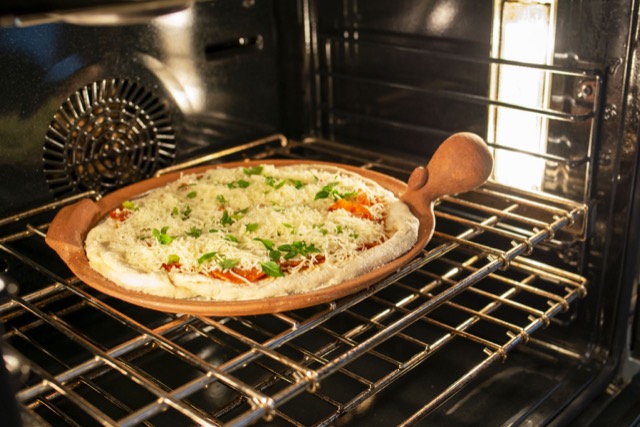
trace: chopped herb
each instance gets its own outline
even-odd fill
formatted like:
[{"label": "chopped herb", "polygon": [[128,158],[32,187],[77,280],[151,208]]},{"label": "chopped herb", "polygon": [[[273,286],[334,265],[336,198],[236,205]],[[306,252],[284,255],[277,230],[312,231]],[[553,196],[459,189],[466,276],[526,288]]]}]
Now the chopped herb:
[{"label": "chopped herb", "polygon": [[177,208],[179,207],[174,207],[172,210],[172,216],[180,216],[181,220],[185,220],[189,219],[190,215],[191,215],[192,211],[191,207],[188,205],[184,205],[186,206],[182,209]]},{"label": "chopped herb", "polygon": [[336,234],[342,234],[343,232],[343,227],[341,225],[337,225],[336,228]]},{"label": "chopped herb", "polygon": [[343,193],[339,194],[340,197],[338,198],[347,199],[351,199],[356,196],[358,195],[358,191],[353,191],[351,192]]},{"label": "chopped herb", "polygon": [[210,234],[211,233],[216,233],[220,231],[219,229],[215,229],[213,228],[208,230]]},{"label": "chopped herb", "polygon": [[217,256],[217,252],[208,252],[199,257],[197,261],[199,265],[201,265],[211,259]]},{"label": "chopped herb", "polygon": [[348,199],[353,197],[359,193],[357,191],[344,193],[341,193],[335,189],[337,182],[333,182],[322,187],[322,190],[316,193],[314,200],[325,199],[330,197],[334,199],[334,201],[340,199]]},{"label": "chopped herb", "polygon": [[268,250],[272,250],[274,245],[274,242],[270,240],[267,239],[255,238],[253,240],[261,242],[265,247]]},{"label": "chopped herb", "polygon": [[174,239],[174,237],[172,237],[167,234],[166,234],[168,230],[168,226],[164,226],[166,227],[163,227],[159,230],[155,228],[154,228],[152,232],[154,237],[156,238],[159,243],[163,245],[170,244]]},{"label": "chopped herb", "polygon": [[197,196],[197,192],[196,191],[193,191],[189,192],[186,196],[187,198],[192,199],[196,197]]},{"label": "chopped herb", "polygon": [[260,241],[264,245],[267,250],[269,258],[274,261],[276,261],[280,258],[281,254],[281,252],[277,250],[274,249],[274,244],[271,240],[265,239],[256,238],[253,240],[258,241]]},{"label": "chopped herb", "polygon": [[289,183],[294,186],[294,188],[298,189],[302,189],[306,184],[302,182],[299,180],[295,180],[289,179]]},{"label": "chopped herb", "polygon": [[231,216],[227,210],[225,209],[223,212],[222,218],[221,218],[220,222],[223,226],[232,225],[235,221]]},{"label": "chopped herb", "polygon": [[171,265],[172,264],[176,264],[180,262],[180,258],[178,255],[174,254],[170,254],[168,258],[168,260],[167,264]]},{"label": "chopped herb", "polygon": [[234,259],[223,259],[218,262],[218,266],[223,270],[230,270],[237,266],[240,260],[236,258],[232,258]]},{"label": "chopped herb", "polygon": [[265,178],[266,184],[274,188],[275,189],[279,189],[283,187],[286,183],[286,180],[281,180],[283,181],[277,182],[274,177],[268,176],[266,177]]},{"label": "chopped herb", "polygon": [[331,183],[322,187],[322,190],[316,193],[315,196],[314,200],[325,199],[329,197],[331,195],[334,190],[335,192],[334,188],[337,183]]},{"label": "chopped herb", "polygon": [[125,201],[123,202],[122,203],[122,207],[129,210],[137,210],[140,208],[132,202],[130,201]]},{"label": "chopped herb", "polygon": [[192,226],[189,231],[188,230],[185,234],[192,237],[196,238],[200,237],[202,233],[202,229],[200,229],[194,226]]},{"label": "chopped herb", "polygon": [[227,184],[227,187],[231,189],[238,188],[246,188],[251,185],[251,183],[245,180],[239,179],[241,180],[234,181]]},{"label": "chopped herb", "polygon": [[234,213],[232,216],[233,219],[238,220],[242,218],[248,212],[249,208],[245,208],[234,212]]},{"label": "chopped herb", "polygon": [[187,206],[181,211],[182,219],[185,220],[189,218],[192,211],[191,207],[189,205],[185,205]]},{"label": "chopped herb", "polygon": [[221,204],[223,205],[227,203],[227,201],[224,196],[225,195],[220,194],[216,196],[216,200]]},{"label": "chopped herb", "polygon": [[263,166],[254,166],[256,167],[244,168],[243,171],[245,175],[259,175],[261,174],[263,170]]},{"label": "chopped herb", "polygon": [[268,261],[266,262],[261,262],[260,264],[263,272],[269,276],[274,277],[283,277],[284,275],[280,267],[276,262],[272,261]]},{"label": "chopped herb", "polygon": [[223,239],[231,242],[238,243],[239,241],[236,237],[230,234],[227,234]]},{"label": "chopped herb", "polygon": [[318,253],[321,251],[313,244],[309,245],[303,241],[295,241],[289,244],[280,245],[277,249],[280,251],[287,253],[283,257],[287,260],[291,259],[298,255],[305,257],[306,256],[312,253]]},{"label": "chopped herb", "polygon": [[245,227],[246,231],[251,233],[256,231],[258,229],[259,225],[258,223],[248,223],[250,224],[245,224]]},{"label": "chopped herb", "polygon": [[274,261],[277,261],[281,256],[281,252],[277,250],[269,250],[268,253],[269,258]]}]

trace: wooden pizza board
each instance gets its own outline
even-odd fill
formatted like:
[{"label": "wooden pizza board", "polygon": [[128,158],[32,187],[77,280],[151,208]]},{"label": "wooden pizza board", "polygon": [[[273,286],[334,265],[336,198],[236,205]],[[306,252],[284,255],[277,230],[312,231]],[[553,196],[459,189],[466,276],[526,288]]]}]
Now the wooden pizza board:
[{"label": "wooden pizza board", "polygon": [[[269,160],[229,163],[194,168],[141,181],[111,193],[96,202],[85,199],[61,209],[52,222],[46,236],[46,241],[57,253],[77,277],[101,292],[137,305],[166,312],[218,316],[252,315],[279,312],[301,308],[332,301],[364,289],[396,271],[419,254],[432,237],[435,224],[433,209],[435,201],[442,196],[468,191],[484,183],[490,175],[493,167],[493,159],[487,146],[481,138],[471,133],[458,133],[445,140],[434,154],[427,166],[416,168],[406,183],[384,174],[342,164],[293,160]],[[130,200],[148,191],[166,184],[185,174],[201,172],[213,168],[251,167],[263,164],[271,164],[277,166],[297,164],[338,167],[349,170],[374,181],[395,194],[409,206],[420,222],[418,239],[413,248],[398,258],[372,271],[341,283],[303,293],[265,299],[230,301],[179,299],[155,296],[126,289],[114,283],[91,268],[85,253],[84,244],[87,233],[106,215],[125,201]]]}]

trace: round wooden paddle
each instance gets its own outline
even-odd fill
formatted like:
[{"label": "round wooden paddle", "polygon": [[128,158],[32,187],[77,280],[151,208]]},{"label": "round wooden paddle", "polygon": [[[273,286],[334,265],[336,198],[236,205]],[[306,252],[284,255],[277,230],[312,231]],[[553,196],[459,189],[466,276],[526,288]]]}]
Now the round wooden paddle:
[{"label": "round wooden paddle", "polygon": [[[272,313],[301,308],[335,300],[363,289],[395,272],[421,252],[432,236],[435,223],[433,209],[435,201],[443,195],[460,193],[470,190],[483,183],[490,176],[493,162],[488,148],[478,136],[467,133],[460,133],[452,136],[442,143],[426,167],[418,167],[410,176],[408,184],[382,173],[346,165],[332,163],[294,160],[264,160],[203,166],[142,181],[108,194],[97,202],[85,199],[61,209],[52,222],[46,236],[46,243],[54,249],[77,277],[101,292],[137,305],[168,312],[218,316],[245,315]],[[200,173],[211,168],[249,167],[263,164],[271,164],[278,166],[305,164],[315,167],[340,167],[375,181],[401,198],[421,222],[417,241],[413,248],[398,258],[374,270],[352,279],[330,286],[312,290],[308,292],[263,299],[228,301],[168,298],[146,294],[121,287],[91,268],[84,252],[84,241],[89,230],[111,211],[124,202],[176,179],[183,174]]]},{"label": "round wooden paddle", "polygon": [[452,195],[467,192],[483,184],[491,175],[493,168],[493,159],[491,153],[482,138],[472,133],[456,133],[444,141],[438,148],[425,168],[421,167],[416,168],[409,177],[406,191],[399,197],[403,202],[410,206],[412,210],[421,220],[421,227],[428,236],[426,244],[431,237],[435,227],[435,218],[433,212],[434,205],[437,199],[445,195]]}]

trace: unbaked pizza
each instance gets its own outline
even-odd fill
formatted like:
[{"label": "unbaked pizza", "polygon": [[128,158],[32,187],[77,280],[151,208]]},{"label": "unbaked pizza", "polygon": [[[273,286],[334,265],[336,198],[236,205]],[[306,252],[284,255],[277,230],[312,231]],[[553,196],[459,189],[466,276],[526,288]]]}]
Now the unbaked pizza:
[{"label": "unbaked pizza", "polygon": [[85,250],[90,267],[125,289],[163,297],[222,301],[251,300],[302,293],[337,284],[371,271],[400,256],[415,245],[418,235],[419,221],[395,195],[375,182],[343,168],[328,166],[317,167],[307,164],[279,166],[265,164],[247,167],[213,168],[201,172],[181,175],[178,179],[138,197],[125,201],[88,232],[85,242]]}]

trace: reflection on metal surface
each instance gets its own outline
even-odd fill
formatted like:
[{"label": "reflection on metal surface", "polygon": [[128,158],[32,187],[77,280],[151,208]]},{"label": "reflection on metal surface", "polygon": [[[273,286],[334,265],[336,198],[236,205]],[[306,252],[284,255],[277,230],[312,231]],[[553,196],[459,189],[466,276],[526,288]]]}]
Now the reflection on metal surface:
[{"label": "reflection on metal surface", "polygon": [[64,196],[85,190],[108,191],[150,176],[157,168],[171,163],[175,152],[174,133],[166,104],[137,82],[115,78],[96,82],[82,88],[70,96],[60,107],[50,124],[44,144],[43,167],[49,187],[55,196]]},{"label": "reflection on metal surface", "polygon": [[193,8],[161,17],[154,22],[158,26],[159,43],[165,53],[166,59],[163,64],[163,69],[172,71],[171,77],[179,83],[179,87],[175,87],[172,94],[183,111],[200,111],[204,104],[203,82],[195,58],[198,57],[195,46],[194,34],[191,29],[194,23]]},{"label": "reflection on metal surface", "polygon": [[145,23],[152,18],[180,11],[189,8],[195,0],[143,0],[132,2],[112,2],[106,1],[101,4],[95,1],[81,7],[76,6],[72,3],[64,3],[38,4],[31,6],[3,7],[0,11],[0,27],[23,27],[53,23],[67,23],[77,25],[95,25],[100,26],[127,25]]}]

